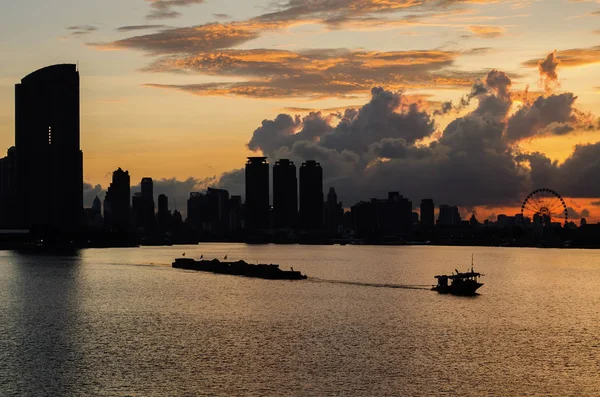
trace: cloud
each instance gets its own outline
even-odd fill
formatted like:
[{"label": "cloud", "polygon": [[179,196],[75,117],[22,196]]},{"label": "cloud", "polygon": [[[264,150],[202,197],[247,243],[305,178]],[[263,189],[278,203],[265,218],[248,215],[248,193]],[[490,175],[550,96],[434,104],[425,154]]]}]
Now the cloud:
[{"label": "cloud", "polygon": [[543,60],[539,61],[538,65],[540,76],[540,85],[545,88],[546,92],[552,92],[554,88],[559,87],[557,68],[560,62],[556,57],[556,50],[547,55],[547,57]]},{"label": "cloud", "polygon": [[[312,0],[272,1],[270,12],[243,21],[217,22],[183,28],[166,28],[153,33],[134,36],[110,42],[87,44],[101,50],[136,50],[156,58],[143,71],[157,73],[185,73],[228,78],[207,83],[169,84],[155,84],[150,81],[148,87],[176,89],[198,95],[223,95],[259,98],[285,98],[316,99],[334,97],[349,98],[366,95],[373,86],[383,86],[391,90],[417,88],[454,88],[468,86],[474,78],[482,76],[485,72],[470,72],[453,69],[456,59],[462,56],[482,55],[490,48],[465,49],[453,51],[433,50],[386,52],[340,49],[321,49],[289,51],[256,48],[243,50],[238,48],[270,32],[279,32],[297,24],[325,24],[329,29],[350,28],[380,30],[387,27],[434,25],[464,29],[469,26],[460,21],[448,21],[448,16],[467,13],[466,6],[484,2],[476,0]],[[173,7],[197,3],[196,1],[160,1],[152,1],[152,7],[162,12],[172,12]],[[471,30],[481,36],[492,37],[500,34],[502,28],[484,25],[470,25]],[[123,28],[133,31],[143,29],[149,25],[135,25]],[[470,22],[475,21],[478,15],[470,15]]]},{"label": "cloud", "polygon": [[266,98],[294,97],[311,99],[331,97],[351,97],[367,93],[375,83],[393,90],[404,88],[462,87],[470,85],[475,78],[484,74],[455,71],[451,67],[461,52],[439,50],[423,51],[369,52],[344,49],[326,49],[299,51],[257,49],[253,50],[229,50],[202,52],[193,56],[173,56],[161,58],[144,70],[154,72],[197,73],[212,76],[224,76],[247,80],[238,82],[177,85],[162,85],[148,84],[152,87],[178,89],[198,95],[230,95]]},{"label": "cloud", "polygon": [[494,38],[502,36],[504,34],[505,30],[503,27],[487,25],[472,25],[467,27],[467,31],[468,30],[476,36],[483,38]]},{"label": "cloud", "polygon": [[[281,114],[271,120],[266,120],[253,132],[247,148],[274,160],[289,158],[299,164],[309,159],[317,160],[323,165],[325,189],[334,185],[341,199],[349,205],[373,197],[385,197],[388,190],[398,190],[414,200],[431,197],[439,204],[446,203],[467,207],[519,205],[525,195],[534,188],[551,187],[567,197],[600,197],[600,188],[589,182],[600,179],[600,143],[577,146],[571,156],[561,164],[540,153],[525,153],[517,146],[521,140],[548,134],[566,134],[578,127],[580,114],[575,107],[576,96],[571,93],[547,96],[538,94],[513,113],[514,98],[523,99],[524,93],[511,91],[511,78],[501,71],[491,70],[485,78],[476,82],[464,101],[477,100],[477,105],[472,111],[451,121],[443,131],[437,131],[430,111],[416,103],[406,104],[402,92],[393,92],[379,88],[373,89],[371,100],[360,108],[328,113],[312,112],[303,117]],[[243,170],[235,170],[220,179],[219,186],[241,194],[244,188]]]},{"label": "cloud", "polygon": [[[579,48],[556,51],[555,56],[560,62],[561,67],[577,67],[600,63],[600,46],[592,46],[594,47],[583,48]],[[539,68],[539,59],[532,59],[522,63],[526,67]]]},{"label": "cloud", "polygon": [[[290,21],[316,20],[332,27],[336,27],[363,21],[372,23],[382,15],[401,13],[408,14],[408,20],[415,20],[422,16],[427,16],[431,13],[439,12],[448,13],[455,10],[461,10],[468,4],[486,3],[490,1],[475,0],[345,0],[287,0],[274,2],[274,10],[257,17],[261,20],[276,21]],[[515,4],[520,0],[510,0],[506,3]]]},{"label": "cloud", "polygon": [[66,28],[66,29],[70,31],[70,35],[75,36],[81,36],[88,35],[98,30],[98,28],[94,26],[90,25],[79,25],[77,26],[70,26]]},{"label": "cloud", "polygon": [[115,31],[122,32],[127,32],[143,30],[158,29],[168,28],[167,27],[166,25],[148,24],[144,24],[146,25],[133,25],[118,27]]},{"label": "cloud", "polygon": [[205,0],[145,0],[150,3],[152,10],[146,17],[148,19],[160,19],[175,18],[180,16],[181,14],[173,9],[173,8],[199,4],[203,4]]},{"label": "cloud", "polygon": [[142,51],[154,56],[184,54],[191,55],[224,48],[234,47],[259,37],[261,32],[270,29],[276,29],[279,25],[271,23],[265,24],[258,24],[250,22],[227,23],[229,24],[212,23],[191,27],[167,29],[154,33],[132,37],[107,43],[89,43],[90,46],[103,50],[135,50]]},{"label": "cloud", "polygon": [[536,135],[563,135],[574,130],[577,122],[577,115],[574,111],[574,105],[576,98],[571,92],[558,95],[552,95],[548,97],[539,97],[530,105],[524,106],[520,109],[509,119],[506,134],[507,139],[512,142],[530,138]]},{"label": "cloud", "polygon": [[213,14],[213,16],[218,19],[230,19],[233,17],[229,14],[221,13],[217,13]]}]

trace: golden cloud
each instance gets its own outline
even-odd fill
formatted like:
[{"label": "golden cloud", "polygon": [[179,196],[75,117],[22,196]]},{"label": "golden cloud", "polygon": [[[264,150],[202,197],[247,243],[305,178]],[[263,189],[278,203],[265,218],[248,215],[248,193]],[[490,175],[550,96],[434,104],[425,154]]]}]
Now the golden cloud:
[{"label": "golden cloud", "polygon": [[[575,67],[584,66],[592,64],[600,63],[600,45],[587,48],[580,48],[557,51],[555,55],[559,62],[561,67]],[[537,68],[541,59],[532,59],[523,63],[524,66]]]}]

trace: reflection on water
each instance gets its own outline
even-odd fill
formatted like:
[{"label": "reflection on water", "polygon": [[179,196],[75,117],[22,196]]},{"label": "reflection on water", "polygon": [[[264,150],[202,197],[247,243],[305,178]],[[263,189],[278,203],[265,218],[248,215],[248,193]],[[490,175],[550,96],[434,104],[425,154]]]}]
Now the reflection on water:
[{"label": "reflection on water", "polygon": [[[563,395],[596,396],[600,386],[597,375],[600,364],[600,315],[597,309],[600,302],[600,251],[425,247],[251,246],[232,244],[206,244],[201,246],[130,249],[86,250],[75,256],[31,256],[0,251],[0,396],[59,396],[274,395],[318,396],[333,395],[525,395],[534,396]],[[306,282],[272,281],[172,269],[169,262],[186,251],[186,257],[244,259],[250,262],[280,263],[283,268],[293,267],[311,276]],[[470,266],[471,253],[475,254],[475,269],[486,273],[479,297],[467,299],[428,292],[434,275]]]},{"label": "reflection on water", "polygon": [[3,283],[3,294],[2,321],[3,365],[6,370],[2,384],[11,386],[6,391],[15,395],[42,395],[69,394],[75,377],[80,372],[77,367],[83,354],[79,349],[74,331],[78,328],[79,277],[80,261],[77,255],[66,257],[54,257],[32,256],[15,253],[5,257],[9,281]]}]

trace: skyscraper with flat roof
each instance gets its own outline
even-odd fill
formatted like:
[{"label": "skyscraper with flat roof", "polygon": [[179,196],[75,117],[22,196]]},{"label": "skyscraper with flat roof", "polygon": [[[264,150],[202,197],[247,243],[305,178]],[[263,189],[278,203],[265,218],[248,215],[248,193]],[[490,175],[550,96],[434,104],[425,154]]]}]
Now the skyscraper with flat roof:
[{"label": "skyscraper with flat roof", "polygon": [[420,209],[421,225],[425,228],[433,228],[435,224],[435,207],[433,199],[423,199],[421,202]]},{"label": "skyscraper with flat roof", "polygon": [[[59,231],[69,231],[78,227],[83,217],[83,156],[80,147],[80,89],[79,73],[75,64],[63,64],[46,67],[27,75],[15,88],[15,143],[17,155],[17,195],[19,223],[20,227],[48,229]],[[40,198],[40,191],[45,196]]]},{"label": "skyscraper with flat roof", "polygon": [[323,225],[323,213],[324,209],[323,188],[323,171],[320,164],[313,160],[309,160],[302,164],[299,174],[300,178],[300,218],[304,229],[309,230],[315,230],[322,229]]},{"label": "skyscraper with flat roof", "polygon": [[245,180],[246,198],[244,210],[246,223],[246,228],[250,230],[261,229],[265,229],[269,227],[269,212],[270,208],[269,203],[269,165],[266,157],[249,157],[245,169]]},{"label": "skyscraper with flat roof", "polygon": [[296,168],[293,162],[287,159],[281,159],[273,166],[273,194],[274,224],[276,228],[290,228],[295,226],[297,221],[298,205],[298,186]]}]

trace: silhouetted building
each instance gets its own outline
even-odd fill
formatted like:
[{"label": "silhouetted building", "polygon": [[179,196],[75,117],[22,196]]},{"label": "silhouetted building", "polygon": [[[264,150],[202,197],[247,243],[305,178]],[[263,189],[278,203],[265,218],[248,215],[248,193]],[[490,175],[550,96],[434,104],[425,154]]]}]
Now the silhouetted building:
[{"label": "silhouetted building", "polygon": [[269,227],[269,214],[270,210],[269,199],[269,165],[266,157],[249,157],[245,170],[245,178],[246,200],[244,209],[246,222],[246,228],[252,230],[261,229],[265,229]]},{"label": "silhouetted building", "polygon": [[298,186],[296,170],[294,163],[287,159],[282,159],[277,161],[273,168],[273,196],[274,226],[277,228],[288,228],[295,227],[297,222],[298,206]]},{"label": "silhouetted building", "polygon": [[100,229],[103,227],[102,206],[101,201],[97,195],[94,200],[91,208],[84,208],[85,219],[87,226],[92,227],[96,229]]},{"label": "silhouetted building", "polygon": [[420,209],[421,221],[420,219],[421,225],[425,228],[433,228],[435,224],[435,207],[433,199],[423,199],[421,202]]},{"label": "silhouetted building", "polygon": [[394,234],[407,233],[412,230],[412,202],[397,192],[388,192],[388,200],[378,200],[377,213],[377,229],[382,232],[388,234]]},{"label": "silhouetted building", "polygon": [[153,180],[149,176],[141,179],[141,193],[137,194],[132,203],[136,225],[138,228],[142,228],[145,232],[152,231],[156,225],[154,196],[153,189]]},{"label": "silhouetted building", "polygon": [[159,230],[164,233],[170,229],[171,214],[169,210],[168,197],[164,194],[158,195],[158,204],[157,221]]},{"label": "silhouetted building", "polygon": [[16,147],[12,147],[8,149],[7,156],[1,159],[0,160],[0,227],[7,228],[13,228],[16,224],[17,216],[16,176],[17,178],[16,165]]},{"label": "silhouetted building", "polygon": [[299,174],[300,178],[300,217],[303,228],[307,230],[315,230],[322,229],[323,225],[323,171],[321,165],[315,161],[309,160],[302,164]]},{"label": "silhouetted building", "polygon": [[207,198],[208,211],[207,215],[210,231],[214,233],[226,233],[230,230],[229,201],[229,191],[221,189],[208,188],[206,196]]},{"label": "silhouetted building", "polygon": [[476,214],[474,213],[473,212],[469,221],[469,225],[474,228],[479,227],[480,224],[476,217]]},{"label": "silhouetted building", "polygon": [[104,216],[105,228],[115,231],[126,232],[130,230],[130,199],[131,195],[130,190],[130,176],[128,172],[118,168],[113,174],[112,181],[106,193],[104,204]]},{"label": "silhouetted building", "polygon": [[[15,144],[17,152],[17,196],[19,223],[21,227],[49,229],[59,231],[69,231],[79,227],[83,214],[83,156],[80,147],[80,111],[79,76],[76,65],[65,64],[50,66],[36,71],[25,77],[15,88]],[[40,199],[40,191],[45,196]]]},{"label": "silhouetted building", "polygon": [[417,227],[419,223],[419,213],[417,212],[412,212],[412,225],[413,227]]},{"label": "silhouetted building", "polygon": [[440,209],[438,220],[438,225],[443,226],[457,226],[461,224],[461,219],[458,207],[455,206],[441,205],[439,209]]},{"label": "silhouetted building", "polygon": [[102,216],[102,204],[100,198],[97,196],[96,196],[93,202],[92,209],[94,216]]},{"label": "silhouetted building", "polygon": [[376,211],[375,198],[370,202],[366,202],[362,201],[351,207],[351,212],[353,223],[353,228],[357,238],[365,238],[378,229],[377,228]]},{"label": "silhouetted building", "polygon": [[238,195],[235,195],[230,198],[229,202],[230,212],[230,231],[236,232],[242,228],[242,221],[243,217],[242,208],[242,197]]},{"label": "silhouetted building", "polygon": [[338,201],[337,195],[334,188],[332,186],[329,190],[326,203],[325,204],[325,221],[327,232],[331,235],[336,235],[340,233],[342,228],[344,211],[343,210],[343,204]]},{"label": "silhouetted building", "polygon": [[132,207],[132,211],[134,223],[136,228],[143,228],[144,222],[144,200],[140,191],[133,194],[131,203]]},{"label": "silhouetted building", "polygon": [[497,222],[499,227],[502,228],[511,228],[516,225],[515,224],[515,218],[504,214],[501,214],[497,216]]},{"label": "silhouetted building", "polygon": [[208,201],[206,195],[198,192],[191,192],[187,202],[187,218],[186,223],[193,229],[197,231],[204,231],[204,225],[207,221]]}]

